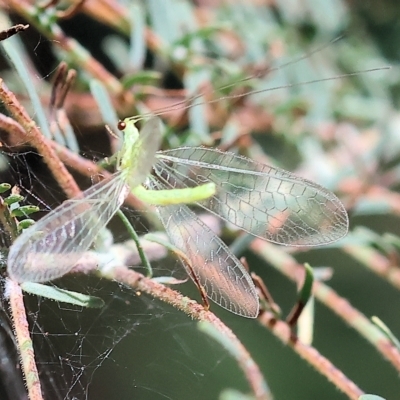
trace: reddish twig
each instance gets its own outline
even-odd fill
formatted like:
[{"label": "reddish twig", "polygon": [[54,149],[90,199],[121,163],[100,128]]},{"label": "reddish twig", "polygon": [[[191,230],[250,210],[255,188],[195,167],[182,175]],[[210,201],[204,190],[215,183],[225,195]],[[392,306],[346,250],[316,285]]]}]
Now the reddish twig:
[{"label": "reddish twig", "polygon": [[24,25],[22,24],[17,24],[7,29],[0,31],[0,41],[2,41],[16,34],[29,28],[29,26],[28,24]]},{"label": "reddish twig", "polygon": [[22,370],[23,372],[29,397],[29,400],[43,400],[40,382],[35,360],[34,352],[25,310],[22,291],[20,287],[17,283],[7,279],[6,281],[5,294],[9,301],[11,314],[13,321],[13,326],[16,339],[18,343],[18,347],[20,354]]},{"label": "reddish twig", "polygon": [[353,400],[357,400],[364,393],[355,383],[350,380],[327,359],[323,356],[314,348],[303,343],[293,336],[291,328],[288,324],[282,321],[277,321],[274,315],[269,312],[263,312],[259,317],[259,321],[265,326],[277,337],[285,344],[290,346],[298,354],[318,371],[322,374],[340,390]]},{"label": "reddish twig", "polygon": [[125,284],[135,289],[148,294],[170,305],[196,320],[209,322],[211,324],[233,344],[240,354],[239,359],[241,360],[240,364],[251,387],[256,399],[269,399],[269,395],[267,391],[264,379],[258,367],[246,349],[230,329],[218,318],[211,312],[204,309],[204,307],[193,300],[188,298],[180,293],[140,274],[132,270],[125,267],[116,267],[111,271],[107,271],[107,278],[112,279]]},{"label": "reddish twig", "polygon": [[68,197],[73,197],[79,195],[80,190],[73,178],[64,165],[57,156],[49,142],[44,138],[36,124],[31,118],[12,92],[8,89],[3,80],[0,77],[0,98],[5,106],[25,131],[25,135],[24,136],[29,143],[36,148],[43,158],[53,175]]},{"label": "reddish twig", "polygon": [[[400,372],[400,353],[385,335],[367,318],[359,311],[352,306],[347,300],[340,296],[332,289],[323,283],[318,281],[314,281],[313,288],[313,293],[315,297],[333,311],[349,325],[352,327],[364,337]],[[304,274],[304,269],[303,265],[297,263],[295,259],[277,247],[260,239],[256,239],[251,242],[250,247],[255,253],[270,263],[277,269],[291,280],[298,281]]]}]

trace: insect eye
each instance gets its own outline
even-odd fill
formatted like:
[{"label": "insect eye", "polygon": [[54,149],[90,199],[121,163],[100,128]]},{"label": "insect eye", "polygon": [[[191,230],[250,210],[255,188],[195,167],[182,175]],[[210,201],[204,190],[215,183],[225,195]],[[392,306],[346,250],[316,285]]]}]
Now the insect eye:
[{"label": "insect eye", "polygon": [[120,131],[123,131],[126,127],[126,123],[123,121],[119,121],[117,126]]}]

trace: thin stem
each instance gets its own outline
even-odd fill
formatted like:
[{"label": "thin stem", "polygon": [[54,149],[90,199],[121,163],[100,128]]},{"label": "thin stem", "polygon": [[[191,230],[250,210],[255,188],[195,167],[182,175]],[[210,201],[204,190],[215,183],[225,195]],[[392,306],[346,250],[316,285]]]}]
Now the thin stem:
[{"label": "thin stem", "polygon": [[[347,300],[340,296],[332,289],[323,283],[318,281],[314,281],[313,288],[313,293],[316,299],[333,311],[349,325],[365,338],[395,367],[398,372],[400,372],[400,352],[382,332],[363,314],[352,306]],[[255,239],[250,246],[253,251],[290,279],[297,281],[304,273],[304,266],[300,264],[291,256],[275,246],[260,239]]]},{"label": "thin stem", "polygon": [[43,400],[40,382],[35,360],[34,350],[29,330],[23,299],[22,291],[19,285],[15,282],[7,278],[5,292],[7,294],[9,301],[15,335],[18,344],[18,348],[20,355],[20,359],[23,373],[28,391],[29,400]]},{"label": "thin stem", "polygon": [[400,290],[400,271],[398,265],[381,253],[372,247],[364,245],[353,245],[349,244],[343,246],[343,250],[349,255],[360,263],[365,267],[372,271],[379,276],[385,279],[396,288]]},{"label": "thin stem", "polygon": [[238,363],[245,373],[245,375],[256,399],[261,400],[271,399],[267,386],[259,368],[243,345],[229,328],[217,317],[211,312],[204,309],[204,307],[193,300],[172,289],[167,287],[132,270],[125,267],[116,267],[111,270],[107,270],[106,278],[118,281],[169,304],[175,308],[183,312],[193,319],[209,323],[234,347],[237,354],[237,358],[242,362]]},{"label": "thin stem", "polygon": [[364,393],[355,383],[350,380],[337,368],[327,359],[323,356],[314,348],[303,343],[293,336],[290,326],[285,322],[276,320],[275,316],[270,312],[263,312],[259,317],[259,321],[265,326],[277,337],[284,343],[292,347],[294,351],[304,359],[318,371],[322,374],[340,390],[353,400],[357,400]]},{"label": "thin stem", "polygon": [[[33,7],[28,1],[22,1],[10,0],[9,5],[12,9],[23,17],[33,25],[53,43],[58,46],[68,54],[72,61],[73,61],[93,76],[103,82],[111,93],[121,98],[125,104],[133,104],[133,97],[130,93],[126,92],[118,80],[111,74],[96,60],[92,57],[90,53],[75,40],[66,36],[59,26],[52,20],[50,12],[46,10]],[[41,14],[48,13],[48,24],[43,23],[44,19]],[[42,23],[37,22],[42,20]]]},{"label": "thin stem", "polygon": [[4,234],[8,234],[12,241],[14,241],[18,235],[18,226],[15,218],[11,216],[9,208],[4,202],[3,198],[1,196],[0,198],[0,223],[1,223],[4,230]]},{"label": "thin stem", "polygon": [[3,30],[0,31],[0,41],[2,41],[16,34],[29,28],[29,25],[17,24],[16,24],[7,29]]},{"label": "thin stem", "polygon": [[0,78],[0,98],[7,109],[19,123],[25,131],[25,137],[29,143],[35,147],[43,157],[44,160],[59,184],[67,195],[69,197],[74,197],[80,194],[80,190],[73,178],[64,165],[57,156],[49,141],[44,138],[36,124],[31,118],[15,96],[6,86],[3,79]]},{"label": "thin stem", "polygon": [[150,261],[149,260],[141,245],[139,237],[136,232],[129,220],[121,210],[118,210],[117,214],[118,216],[124,224],[130,235],[132,239],[135,243],[138,251],[138,253],[143,264],[147,271],[147,277],[150,278],[153,276],[153,272]]},{"label": "thin stem", "polygon": [[81,11],[83,4],[86,0],[78,0],[76,3],[71,5],[70,7],[63,11],[57,11],[57,13],[56,14],[59,19],[70,19]]},{"label": "thin stem", "polygon": [[[83,11],[92,18],[111,27],[117,31],[129,37],[130,32],[133,27],[131,26],[132,22],[128,17],[130,13],[128,7],[124,7],[120,2],[112,2],[105,0],[97,0],[96,2],[90,1],[86,1],[83,5]],[[155,54],[166,62],[171,62],[168,52],[168,47],[161,37],[158,36],[153,30],[146,26],[144,29],[144,35],[146,46],[151,52]],[[185,63],[174,60],[172,67],[177,76],[183,76],[186,69]]]},{"label": "thin stem", "polygon": [[231,337],[228,337],[219,330],[216,329],[215,326],[205,321],[201,321],[199,324],[199,329],[217,341],[234,357],[245,374],[247,379],[250,384],[254,384],[252,388],[258,399],[272,399],[272,395],[269,390],[266,383],[263,378],[260,382],[257,375],[258,367],[248,353],[246,349],[244,349],[240,341],[235,338],[233,341]]}]

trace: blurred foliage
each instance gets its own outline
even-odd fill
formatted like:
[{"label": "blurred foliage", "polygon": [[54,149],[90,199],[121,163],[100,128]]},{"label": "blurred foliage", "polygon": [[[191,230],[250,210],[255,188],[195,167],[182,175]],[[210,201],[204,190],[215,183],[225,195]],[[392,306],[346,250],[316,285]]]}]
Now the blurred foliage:
[{"label": "blurred foliage", "polygon": [[[162,111],[168,131],[163,147],[204,144],[233,150],[263,162],[273,163],[317,181],[339,195],[349,211],[352,229],[347,238],[329,248],[296,253],[288,248],[270,249],[266,256],[250,247],[245,252],[250,267],[260,275],[286,314],[296,301],[296,289],[275,270],[285,271],[278,258],[294,256],[299,263],[334,268],[329,285],[339,296],[313,293],[328,309],[316,303],[313,345],[366,392],[375,393],[387,399],[398,398],[398,367],[383,358],[373,324],[338,311],[328,300],[347,299],[368,317],[376,315],[388,326],[392,335],[400,336],[396,307],[400,299],[399,257],[400,153],[399,76],[397,43],[399,6],[395,1],[363,2],[338,0],[242,1],[173,0],[123,1],[86,1],[74,10],[76,2],[64,1],[46,8],[43,1],[1,1],[1,26],[7,27],[14,23],[30,23],[30,29],[2,42],[1,77],[35,119],[43,132],[73,153],[97,160],[111,155],[120,147],[120,139],[106,135],[105,122],[116,131],[117,119],[130,115]],[[123,287],[85,278],[80,280],[66,278],[65,283],[79,291],[90,290],[106,300],[105,311],[75,311],[29,297],[27,304],[46,398],[199,399],[238,396],[235,390],[250,391],[238,368],[221,347],[199,332],[191,320],[166,306],[139,296]],[[213,306],[213,310],[235,331],[261,368],[276,399],[348,399],[286,346],[281,346],[263,325],[231,316]],[[28,201],[48,210],[65,198],[42,159],[26,140],[2,124],[1,180],[17,184]],[[61,61],[77,71],[75,83],[58,109],[53,97],[55,71]],[[91,171],[75,173],[82,185],[89,185]],[[393,69],[353,74],[358,71],[386,66],[390,61]],[[196,298],[197,294],[188,284],[181,289]],[[226,240],[233,240],[238,232],[226,231]]]}]

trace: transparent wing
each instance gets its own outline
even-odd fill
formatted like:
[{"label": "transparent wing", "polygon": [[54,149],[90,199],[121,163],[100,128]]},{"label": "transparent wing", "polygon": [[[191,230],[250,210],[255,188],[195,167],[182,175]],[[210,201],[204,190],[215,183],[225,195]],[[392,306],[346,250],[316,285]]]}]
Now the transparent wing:
[{"label": "transparent wing", "polygon": [[339,199],[331,192],[314,182],[298,177],[287,171],[261,164],[247,158],[213,149],[184,147],[157,153],[158,160],[155,169],[156,174],[171,187],[192,187],[212,180],[217,186],[216,195],[198,204],[251,234],[264,239],[280,244],[303,246],[322,245],[338,240],[346,234],[348,229],[348,219],[346,211]]},{"label": "transparent wing", "polygon": [[[255,287],[248,273],[238,259],[231,253],[229,249],[213,231],[209,228],[185,205],[173,205],[175,206],[157,207],[160,218],[172,243],[184,253],[190,261],[192,270],[197,280],[202,286],[210,299],[222,307],[234,313],[245,317],[254,318],[258,316],[259,302]],[[153,189],[161,189],[159,183],[153,181],[148,184]],[[183,261],[184,266],[190,277],[192,276],[191,271]]]},{"label": "transparent wing", "polygon": [[79,197],[68,200],[47,215],[21,234],[11,246],[8,258],[8,272],[10,277],[19,282],[43,282],[55,279],[62,276],[71,270],[81,257],[90,247],[101,229],[103,229],[121,206],[129,192],[126,182],[133,187],[138,185],[144,181],[155,161],[155,154],[159,147],[162,138],[161,129],[161,123],[159,118],[152,118],[144,126],[139,137],[128,155],[132,161],[128,168],[113,175],[110,179],[102,181],[87,190]]},{"label": "transparent wing", "polygon": [[160,118],[156,117],[151,117],[144,125],[140,132],[139,138],[137,140],[134,147],[131,152],[130,157],[132,163],[129,169],[124,172],[127,174],[127,180],[131,188],[133,188],[144,182],[145,178],[148,176],[152,166],[155,164],[156,160],[155,154],[160,148],[162,137],[162,126]]},{"label": "transparent wing", "polygon": [[59,206],[22,233],[15,241],[10,249],[7,268],[9,276],[17,282],[45,282],[62,276],[71,270],[84,253],[92,244],[100,230],[104,228],[122,204],[129,193],[129,189],[122,178],[120,173],[116,173],[110,179],[102,181],[82,193],[81,197],[68,200]]}]

